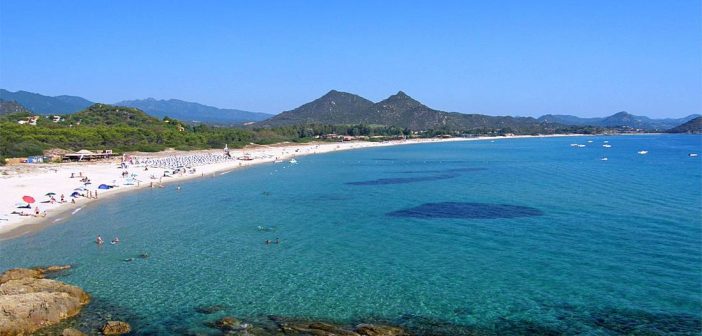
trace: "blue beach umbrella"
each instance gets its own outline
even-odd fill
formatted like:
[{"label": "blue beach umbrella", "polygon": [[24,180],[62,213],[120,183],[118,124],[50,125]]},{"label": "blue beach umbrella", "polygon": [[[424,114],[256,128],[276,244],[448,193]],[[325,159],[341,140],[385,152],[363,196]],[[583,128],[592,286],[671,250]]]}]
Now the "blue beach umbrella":
[{"label": "blue beach umbrella", "polygon": [[69,196],[76,198],[80,196],[80,195],[81,194],[76,191],[75,191]]},{"label": "blue beach umbrella", "polygon": [[110,186],[109,186],[105,184],[100,184],[98,187],[98,189],[110,189]]}]

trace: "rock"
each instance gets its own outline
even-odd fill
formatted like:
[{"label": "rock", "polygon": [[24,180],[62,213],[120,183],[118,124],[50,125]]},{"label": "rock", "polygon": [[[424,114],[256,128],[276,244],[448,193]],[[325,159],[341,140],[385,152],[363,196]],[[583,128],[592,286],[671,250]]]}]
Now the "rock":
[{"label": "rock", "polygon": [[40,271],[43,274],[57,272],[67,270],[72,268],[72,266],[70,265],[60,265],[56,266],[49,266],[45,268],[37,268],[36,270]]},{"label": "rock", "polygon": [[128,323],[120,321],[108,321],[102,328],[101,330],[104,335],[118,335],[125,334],[131,332],[131,327]]},{"label": "rock", "polygon": [[62,336],[84,336],[86,335],[82,332],[76,329],[72,328],[66,328],[68,329],[64,329],[61,335]]},{"label": "rock", "polygon": [[364,324],[358,324],[354,329],[354,331],[361,335],[368,336],[403,336],[408,335],[404,330],[398,327],[384,325]]},{"label": "rock", "polygon": [[72,286],[59,281],[42,278],[48,269],[15,269],[7,271],[0,276],[0,313],[0,335],[20,335],[29,334],[41,328],[52,325],[78,314],[84,305],[90,301],[88,294],[78,287]]},{"label": "rock", "polygon": [[12,269],[3,273],[0,277],[0,284],[6,283],[11,280],[14,280],[28,278],[32,278],[37,279],[42,277],[43,273],[38,270],[34,269]]},{"label": "rock", "polygon": [[237,319],[235,317],[227,316],[209,324],[210,325],[216,328],[224,331],[233,330],[237,330],[241,328],[241,322]]},{"label": "rock", "polygon": [[60,266],[50,266],[43,268],[23,269],[25,268],[13,269],[9,270],[0,275],[0,285],[10,280],[13,280],[27,278],[32,278],[37,279],[45,277],[46,274],[65,270],[72,268],[70,265],[62,265]]},{"label": "rock", "polygon": [[276,321],[281,331],[287,334],[300,335],[327,336],[359,336],[359,334],[349,330],[345,330],[343,327],[323,322],[290,322]]}]

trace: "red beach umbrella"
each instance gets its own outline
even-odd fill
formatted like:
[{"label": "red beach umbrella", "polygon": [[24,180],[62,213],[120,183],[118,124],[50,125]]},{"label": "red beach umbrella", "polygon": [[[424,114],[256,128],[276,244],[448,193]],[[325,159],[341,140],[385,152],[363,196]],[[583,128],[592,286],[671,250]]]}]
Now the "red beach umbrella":
[{"label": "red beach umbrella", "polygon": [[31,204],[31,203],[35,203],[35,199],[33,197],[29,196],[23,196],[22,199],[24,202]]}]

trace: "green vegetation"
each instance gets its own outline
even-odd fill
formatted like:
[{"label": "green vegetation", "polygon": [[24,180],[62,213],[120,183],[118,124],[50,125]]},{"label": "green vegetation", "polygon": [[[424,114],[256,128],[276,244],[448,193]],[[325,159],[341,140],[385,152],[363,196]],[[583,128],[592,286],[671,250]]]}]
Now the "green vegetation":
[{"label": "green vegetation", "polygon": [[677,126],[669,130],[668,129],[668,133],[679,133],[698,134],[702,134],[702,117],[697,117],[683,124]]},{"label": "green vegetation", "polygon": [[[499,128],[482,127],[464,131],[457,131],[449,128],[419,131],[391,126],[367,125],[331,125],[315,124],[286,126],[267,128],[251,128],[217,127],[206,125],[189,125],[168,117],[160,119],[149,116],[139,109],[101,104],[95,104],[80,112],[64,116],[60,121],[55,122],[48,117],[40,116],[36,121],[36,125],[18,124],[19,120],[28,120],[32,116],[29,112],[13,113],[0,116],[0,157],[22,157],[41,154],[46,149],[58,148],[75,151],[82,149],[90,149],[94,150],[111,149],[116,152],[131,151],[159,151],[168,148],[183,150],[218,148],[223,148],[225,144],[232,148],[240,148],[251,143],[262,144],[270,144],[283,142],[340,141],[334,137],[326,139],[325,135],[354,136],[364,137],[370,141],[376,141],[403,136],[422,137],[433,137],[441,135],[463,136],[470,135],[505,135],[509,133],[520,134],[509,127]],[[548,133],[580,132],[585,133],[596,133],[602,130],[585,127],[571,127],[552,130]],[[543,129],[537,128],[524,128],[529,132],[538,133]]]}]

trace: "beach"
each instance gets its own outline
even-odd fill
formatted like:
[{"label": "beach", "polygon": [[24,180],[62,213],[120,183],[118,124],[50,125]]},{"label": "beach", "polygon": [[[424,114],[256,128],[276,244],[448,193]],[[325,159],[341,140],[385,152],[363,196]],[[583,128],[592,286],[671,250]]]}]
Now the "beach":
[{"label": "beach", "polygon": [[[199,178],[212,178],[236,169],[264,163],[286,163],[295,157],[339,151],[377,147],[441,142],[489,140],[542,137],[565,136],[571,135],[550,135],[546,136],[528,136],[414,139],[377,142],[351,141],[345,142],[318,142],[303,144],[286,143],[267,146],[263,145],[251,145],[241,149],[230,150],[231,158],[223,159],[224,150],[174,151],[174,150],[155,153],[125,153],[125,155],[102,161],[52,164],[25,164],[0,167],[0,218],[0,240],[18,237],[60,222],[79,211],[88,204],[120,193],[147,188],[177,188],[174,184],[188,179]],[[219,157],[219,161],[184,167],[183,171],[173,174],[173,167],[159,167],[148,160],[187,158],[197,158]],[[30,196],[36,200],[28,208],[23,208],[23,196]],[[109,189],[100,189],[101,185],[109,186]],[[89,179],[89,184],[85,184],[84,178]],[[76,192],[80,194],[75,197],[70,196]],[[52,203],[50,193],[54,193]],[[65,202],[60,202],[62,194]]]},{"label": "beach", "polygon": [[[0,270],[70,264],[73,268],[56,275],[60,281],[81,288],[94,299],[71,324],[83,332],[101,328],[109,320],[126,321],[139,335],[216,334],[212,323],[229,316],[274,336],[283,321],[299,319],[307,325],[334,325],[350,331],[359,323],[386,323],[416,335],[525,334],[579,334],[614,333],[633,327],[648,333],[694,334],[699,332],[699,256],[700,219],[690,217],[700,202],[699,158],[687,156],[698,149],[699,137],[679,135],[537,137],[476,141],[442,141],[329,152],[325,155],[296,155],[297,165],[285,160],[237,169],[238,161],[254,163],[282,149],[254,146],[231,153],[238,158],[247,152],[254,160],[237,160],[193,166],[197,173],[161,179],[166,188],[131,187],[116,159],[104,180],[89,175],[94,184],[118,182],[119,187],[99,193],[98,202],[88,199],[76,208],[60,206],[49,212],[50,219],[16,229],[37,231],[0,242]],[[188,157],[206,158],[224,154],[220,151],[149,153],[147,162]],[[161,169],[144,170],[142,153],[134,153],[127,171],[137,179],[149,181]],[[68,190],[79,184],[66,170],[60,180],[73,181]],[[285,145],[287,152],[319,144]],[[219,165],[226,168],[203,177],[201,172]],[[94,244],[97,234],[106,244]]]}]

